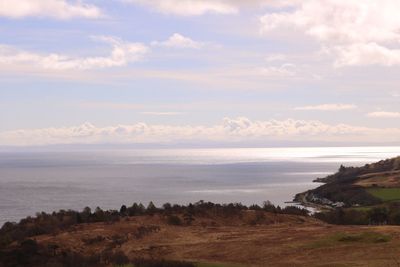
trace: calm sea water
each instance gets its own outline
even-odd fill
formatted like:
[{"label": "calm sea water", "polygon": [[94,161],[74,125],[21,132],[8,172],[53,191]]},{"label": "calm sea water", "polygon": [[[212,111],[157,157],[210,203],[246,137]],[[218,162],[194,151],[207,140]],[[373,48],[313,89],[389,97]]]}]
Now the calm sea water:
[{"label": "calm sea water", "polygon": [[282,206],[285,201],[290,201],[295,194],[317,186],[312,180],[318,177],[323,177],[337,170],[340,164],[351,165],[360,165],[386,158],[400,155],[400,147],[342,147],[340,148],[264,148],[222,149],[162,149],[118,150],[15,152],[0,152],[0,225],[6,221],[17,221],[22,218],[40,211],[48,212],[61,209],[81,209],[86,206],[117,209],[123,204],[131,205],[134,201],[146,203],[153,201],[159,205],[166,202],[177,203],[187,203],[202,200],[218,202],[241,202],[245,204],[261,203],[267,199]]}]

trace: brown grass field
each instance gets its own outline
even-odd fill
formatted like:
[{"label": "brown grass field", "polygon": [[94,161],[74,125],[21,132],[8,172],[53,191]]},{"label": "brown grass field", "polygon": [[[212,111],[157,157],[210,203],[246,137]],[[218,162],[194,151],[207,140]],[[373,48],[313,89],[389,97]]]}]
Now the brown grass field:
[{"label": "brown grass field", "polygon": [[355,184],[358,185],[365,187],[370,187],[374,186],[381,187],[400,188],[400,172],[398,171],[392,171],[390,172],[389,172],[372,173],[360,176],[359,179]]},{"label": "brown grass field", "polygon": [[394,226],[346,226],[328,225],[312,218],[290,215],[278,215],[265,212],[261,215],[251,211],[245,211],[242,215],[229,218],[196,218],[191,226],[175,226],[167,224],[164,218],[158,215],[150,216],[127,217],[118,222],[112,224],[98,223],[77,225],[68,231],[55,234],[34,237],[38,242],[45,245],[52,244],[57,244],[60,249],[67,249],[88,255],[95,252],[99,252],[110,246],[122,250],[128,257],[133,258],[141,257],[150,258],[181,260],[204,263],[209,263],[201,266],[305,266],[369,266],[373,267],[400,266],[400,227]]}]

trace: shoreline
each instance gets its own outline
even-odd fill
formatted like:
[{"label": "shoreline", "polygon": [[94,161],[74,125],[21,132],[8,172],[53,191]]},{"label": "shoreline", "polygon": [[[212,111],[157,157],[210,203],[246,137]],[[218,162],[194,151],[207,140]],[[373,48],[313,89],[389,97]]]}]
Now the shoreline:
[{"label": "shoreline", "polygon": [[305,207],[306,208],[311,208],[315,210],[315,212],[319,212],[329,210],[333,210],[334,208],[330,206],[321,204],[314,203],[307,200],[308,191],[305,192],[296,194],[292,203],[297,203],[300,205]]}]

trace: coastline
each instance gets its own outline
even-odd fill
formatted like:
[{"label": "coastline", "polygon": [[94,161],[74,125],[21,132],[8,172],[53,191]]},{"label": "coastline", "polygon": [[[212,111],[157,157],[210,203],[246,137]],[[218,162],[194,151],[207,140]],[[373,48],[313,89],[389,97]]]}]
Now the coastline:
[{"label": "coastline", "polygon": [[314,202],[307,201],[308,191],[305,192],[299,193],[295,195],[293,202],[294,203],[298,203],[298,205],[300,205],[306,208],[311,208],[316,212],[326,211],[333,210],[334,208],[330,206],[316,203]]}]

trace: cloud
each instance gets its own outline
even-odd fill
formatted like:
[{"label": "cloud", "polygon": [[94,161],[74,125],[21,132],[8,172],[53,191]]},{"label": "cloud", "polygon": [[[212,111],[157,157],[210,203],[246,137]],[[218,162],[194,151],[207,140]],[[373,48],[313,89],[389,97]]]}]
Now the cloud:
[{"label": "cloud", "polygon": [[282,27],[299,29],[311,36],[322,41],[341,42],[370,42],[393,41],[398,41],[400,36],[398,29],[400,25],[400,18],[396,12],[400,7],[400,2],[396,0],[383,0],[378,3],[373,0],[357,1],[359,0],[310,0],[306,1],[299,1],[296,6],[292,11],[272,12],[261,17],[261,22],[264,30],[268,31]]},{"label": "cloud", "polygon": [[65,0],[0,0],[0,17],[16,18],[20,18],[33,16],[38,17],[49,17],[57,19],[67,19],[75,17],[94,18],[98,18],[102,16],[101,10],[97,7],[93,5],[85,4],[81,1],[76,1],[76,3],[71,3]]},{"label": "cloud", "polygon": [[359,0],[310,0],[306,1],[298,1],[292,9],[283,9],[283,11],[273,12],[268,13],[260,18],[263,33],[267,34],[276,30],[293,30],[300,31],[313,38],[329,49],[337,59],[334,63],[336,67],[365,65],[376,64],[389,66],[399,64],[400,62],[400,50],[395,48],[400,40],[400,17],[397,13],[400,7],[400,2],[396,0],[383,0],[378,2],[373,0],[357,1]]},{"label": "cloud", "polygon": [[395,91],[391,93],[391,96],[397,98],[399,98],[400,96],[400,92],[397,92]]},{"label": "cloud", "polygon": [[264,76],[275,77],[286,77],[295,76],[296,74],[296,66],[293,64],[289,63],[285,63],[277,67],[275,66],[271,66],[265,67],[258,69],[260,70],[259,73]]},{"label": "cloud", "polygon": [[182,114],[181,112],[154,112],[148,111],[146,112],[139,112],[142,114],[146,115],[163,116],[174,116]]},{"label": "cloud", "polygon": [[91,102],[83,101],[85,102],[81,102],[77,105],[81,108],[98,109],[103,109],[122,110],[136,110],[143,109],[147,107],[147,105],[141,104],[120,103],[108,102]]},{"label": "cloud", "polygon": [[178,33],[174,33],[174,34],[170,36],[167,40],[162,42],[158,42],[156,41],[151,43],[152,45],[157,46],[161,46],[173,48],[191,48],[198,49],[204,46],[204,43],[198,42],[195,41]]},{"label": "cloud", "polygon": [[94,37],[94,39],[110,44],[113,47],[109,56],[89,57],[73,57],[56,53],[48,54],[41,54],[33,52],[21,50],[7,45],[0,45],[0,65],[20,65],[22,66],[28,64],[44,69],[53,70],[69,70],[73,69],[82,70],[95,69],[113,67],[122,66],[126,65],[130,62],[134,62],[140,59],[144,54],[148,52],[148,48],[144,45],[140,43],[133,43],[125,42],[117,38],[105,36]]},{"label": "cloud", "polygon": [[334,48],[337,58],[334,64],[336,67],[349,66],[374,65],[378,65],[391,66],[400,64],[400,49],[389,49],[383,46],[381,46],[375,43],[360,43],[347,46],[339,46]]},{"label": "cloud", "polygon": [[239,13],[242,9],[255,9],[257,10],[261,7],[268,7],[279,8],[292,6],[301,0],[228,0],[122,0],[123,2],[142,5],[157,11],[161,13],[182,16],[198,16],[206,14],[219,14],[226,15]]},{"label": "cloud", "polygon": [[287,59],[287,56],[283,54],[271,54],[267,56],[266,56],[265,60],[268,62],[283,61]]},{"label": "cloud", "polygon": [[219,124],[213,126],[193,125],[180,126],[164,125],[153,125],[142,122],[130,125],[120,125],[104,127],[97,127],[89,122],[78,126],[55,128],[33,129],[26,129],[4,132],[0,133],[0,145],[17,145],[21,146],[28,145],[71,144],[125,143],[176,143],[188,141],[203,142],[201,141],[232,142],[292,140],[313,141],[379,141],[383,135],[386,141],[399,141],[400,129],[394,128],[387,128],[383,129],[353,126],[344,124],[330,125],[319,121],[297,120],[290,119],[282,120],[253,121],[244,117],[234,118],[226,118]]},{"label": "cloud", "polygon": [[162,13],[166,14],[170,14],[182,16],[196,16],[203,15],[207,13],[222,14],[235,14],[239,12],[238,7],[228,1],[216,0],[184,0],[186,1],[178,0],[124,0],[124,2],[133,3],[143,5]]},{"label": "cloud", "polygon": [[394,112],[382,111],[378,111],[376,112],[371,112],[367,114],[368,117],[377,118],[400,118],[400,112]]},{"label": "cloud", "polygon": [[358,107],[356,105],[348,104],[320,104],[322,105],[307,106],[295,107],[294,110],[309,111],[335,111],[350,110],[355,109]]}]

